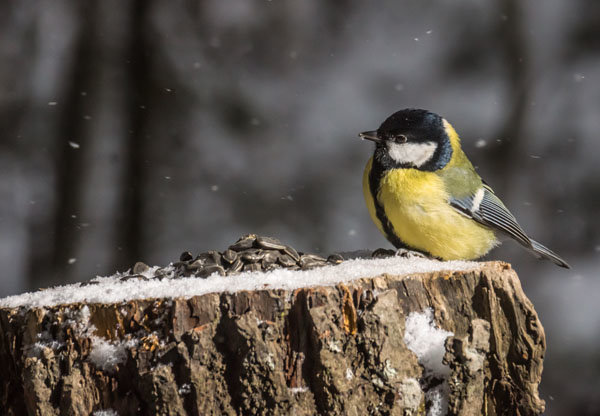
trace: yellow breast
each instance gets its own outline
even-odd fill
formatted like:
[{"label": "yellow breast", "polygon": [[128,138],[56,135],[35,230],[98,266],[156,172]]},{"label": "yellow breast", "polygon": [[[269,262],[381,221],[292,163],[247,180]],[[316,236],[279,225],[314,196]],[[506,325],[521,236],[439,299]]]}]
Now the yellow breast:
[{"label": "yellow breast", "polygon": [[377,201],[372,198],[368,182],[368,173],[371,169],[372,159],[367,165],[363,179],[363,189],[371,217],[379,229],[385,234],[381,221],[377,218],[375,206],[376,202],[382,205],[396,236],[409,247],[429,253],[444,260],[461,259],[474,259],[485,255],[496,243],[495,235],[492,231],[460,213],[448,204],[448,196],[442,179],[434,173],[421,171],[414,169],[396,169],[388,171],[381,180]]}]

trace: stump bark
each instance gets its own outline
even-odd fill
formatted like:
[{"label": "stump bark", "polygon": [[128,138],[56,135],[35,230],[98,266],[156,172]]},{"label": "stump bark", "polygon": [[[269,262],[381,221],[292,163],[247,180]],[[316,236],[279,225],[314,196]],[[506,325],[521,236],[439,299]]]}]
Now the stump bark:
[{"label": "stump bark", "polygon": [[[445,395],[449,415],[534,415],[542,413],[545,405],[538,395],[545,345],[544,332],[533,306],[523,292],[517,274],[505,263],[489,262],[472,271],[455,271],[399,276],[387,274],[326,287],[301,288],[294,291],[261,290],[232,293],[214,293],[183,299],[145,299],[116,304],[74,304],[43,308],[0,309],[0,415],[89,415],[95,411],[111,409],[119,415],[367,415],[420,415],[441,413],[439,395]],[[444,360],[449,368],[447,377],[435,376],[405,342],[407,316],[424,311],[433,310],[434,326],[454,333],[446,339]]]}]

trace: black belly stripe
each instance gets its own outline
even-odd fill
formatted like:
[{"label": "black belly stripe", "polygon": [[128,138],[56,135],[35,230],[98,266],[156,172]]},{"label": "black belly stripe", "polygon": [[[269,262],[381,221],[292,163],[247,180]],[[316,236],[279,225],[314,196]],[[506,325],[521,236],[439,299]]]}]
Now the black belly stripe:
[{"label": "black belly stripe", "polygon": [[386,214],[383,206],[379,201],[377,197],[380,183],[385,173],[385,171],[382,166],[373,159],[371,170],[369,174],[369,186],[371,195],[374,201],[376,216],[381,223],[386,237],[390,243],[398,249],[401,248],[408,248],[406,244],[404,244],[396,234],[391,223]]}]

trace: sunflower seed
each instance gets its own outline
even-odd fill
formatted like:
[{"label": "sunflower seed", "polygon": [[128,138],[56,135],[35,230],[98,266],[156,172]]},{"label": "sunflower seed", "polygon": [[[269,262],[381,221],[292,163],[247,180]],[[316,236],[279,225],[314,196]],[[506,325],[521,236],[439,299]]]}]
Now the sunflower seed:
[{"label": "sunflower seed", "polygon": [[154,273],[154,278],[162,279],[168,276],[169,272],[166,269],[162,268],[158,268]]},{"label": "sunflower seed", "polygon": [[234,263],[238,256],[238,254],[234,251],[230,249],[229,249],[222,253],[222,259],[226,261],[226,262],[230,264]]},{"label": "sunflower seed", "polygon": [[339,264],[344,261],[344,260],[343,256],[337,253],[336,253],[329,255],[327,259],[327,262],[334,264]]},{"label": "sunflower seed", "polygon": [[253,247],[254,244],[257,236],[254,234],[250,234],[242,236],[236,243],[235,243],[228,248],[235,251],[240,251],[248,249]]},{"label": "sunflower seed", "polygon": [[224,269],[220,266],[216,265],[209,265],[200,270],[197,274],[197,276],[204,278],[205,278],[213,274],[213,273],[217,273],[222,276],[226,274],[225,273]]},{"label": "sunflower seed", "polygon": [[[149,279],[142,275],[138,274],[133,274],[135,275],[130,275],[124,276],[119,279],[121,281],[127,281],[132,279],[143,280],[145,281]],[[96,284],[100,282],[98,282],[87,282],[87,284]]]},{"label": "sunflower seed", "polygon": [[251,263],[243,266],[243,271],[252,271],[252,272],[261,270],[261,268],[260,264],[256,263]]},{"label": "sunflower seed", "polygon": [[287,267],[296,266],[297,264],[296,260],[293,259],[290,255],[286,254],[282,254],[278,257],[278,261],[282,266]]},{"label": "sunflower seed", "polygon": [[395,255],[395,251],[390,249],[378,248],[373,252],[371,256],[374,258],[383,258],[390,257]]},{"label": "sunflower seed", "polygon": [[132,269],[132,273],[135,274],[140,274],[148,271],[150,268],[148,265],[142,262],[136,262]]},{"label": "sunflower seed", "polygon": [[213,250],[209,250],[202,253],[198,254],[198,258],[197,256],[196,259],[209,260],[211,260],[215,262],[219,259],[221,258],[221,253],[220,255],[218,251]]},{"label": "sunflower seed", "polygon": [[267,249],[279,250],[283,250],[287,247],[284,245],[278,240],[276,238],[263,236],[258,236],[256,239],[256,243],[261,247]]},{"label": "sunflower seed", "polygon": [[276,251],[268,251],[266,252],[265,252],[262,260],[263,266],[266,262],[266,264],[270,264],[275,263],[280,255],[281,254]]},{"label": "sunflower seed", "polygon": [[308,253],[306,253],[301,255],[301,258],[309,258],[316,261],[321,262],[326,262],[326,259],[321,256],[314,254]]},{"label": "sunflower seed", "polygon": [[204,261],[200,259],[198,259],[186,265],[186,268],[189,270],[194,270],[201,269],[204,265]]},{"label": "sunflower seed", "polygon": [[280,267],[281,267],[278,263],[272,262],[274,263],[269,263],[264,260],[266,259],[263,259],[261,263],[264,271],[268,271],[276,269]]},{"label": "sunflower seed", "polygon": [[285,246],[285,247],[283,250],[284,253],[288,255],[293,259],[296,261],[297,261],[300,259],[300,255],[298,253],[293,247],[289,246]]},{"label": "sunflower seed", "polygon": [[234,273],[240,272],[242,269],[244,265],[244,264],[240,258],[237,258],[231,266],[230,265],[229,272]]},{"label": "sunflower seed", "polygon": [[180,256],[180,260],[181,262],[185,262],[188,261],[193,260],[193,255],[188,251],[184,251]]},{"label": "sunflower seed", "polygon": [[264,256],[265,251],[261,250],[254,249],[250,249],[241,253],[241,257],[244,261],[252,263],[255,263],[261,260]]},{"label": "sunflower seed", "polygon": [[221,266],[221,256],[219,252],[217,251],[211,250],[198,255],[197,259],[203,260],[206,265],[217,265]]},{"label": "sunflower seed", "polygon": [[308,255],[304,254],[301,258],[299,262],[300,268],[303,270],[311,269],[312,268],[322,266],[324,263],[324,261],[321,261],[314,257],[318,257],[319,256]]}]

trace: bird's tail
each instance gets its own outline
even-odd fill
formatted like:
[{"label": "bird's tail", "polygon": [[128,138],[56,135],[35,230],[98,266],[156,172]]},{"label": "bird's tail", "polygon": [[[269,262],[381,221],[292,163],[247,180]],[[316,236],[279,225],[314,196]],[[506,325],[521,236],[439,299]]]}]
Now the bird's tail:
[{"label": "bird's tail", "polygon": [[571,268],[568,263],[555,253],[535,240],[531,239],[532,249],[537,255],[541,257],[549,260],[561,267],[569,269]]}]

